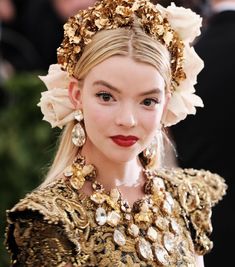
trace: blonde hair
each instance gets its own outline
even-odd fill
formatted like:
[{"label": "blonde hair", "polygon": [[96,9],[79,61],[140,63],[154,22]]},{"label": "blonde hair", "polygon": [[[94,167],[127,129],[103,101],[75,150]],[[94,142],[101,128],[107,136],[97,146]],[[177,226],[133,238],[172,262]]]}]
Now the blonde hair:
[{"label": "blonde hair", "polygon": [[[120,28],[108,30],[103,30],[94,35],[91,42],[86,47],[81,57],[77,63],[74,72],[74,77],[80,81],[82,81],[90,70],[95,66],[111,56],[117,55],[130,57],[137,62],[149,64],[155,67],[164,79],[165,83],[165,90],[170,91],[171,74],[170,61],[170,55],[166,47],[158,41],[150,37],[142,30],[140,26],[136,21],[132,27],[133,28]],[[52,165],[45,180],[40,187],[43,187],[59,177],[62,173],[66,166],[70,165],[78,152],[78,148],[73,145],[71,136],[74,122],[70,122],[65,128],[59,141],[59,147]],[[160,161],[163,150],[162,141],[159,141],[158,146],[158,164]]]}]

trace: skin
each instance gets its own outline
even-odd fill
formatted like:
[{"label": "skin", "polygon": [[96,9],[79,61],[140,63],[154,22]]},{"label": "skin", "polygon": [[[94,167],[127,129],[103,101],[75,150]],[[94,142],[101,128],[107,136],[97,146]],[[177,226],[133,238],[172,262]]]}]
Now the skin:
[{"label": "skin", "polygon": [[[128,57],[114,56],[107,59],[93,68],[87,75],[81,85],[75,80],[70,84],[69,91],[70,98],[76,109],[82,109],[84,116],[84,120],[87,136],[86,142],[82,149],[81,153],[86,157],[86,161],[95,165],[98,170],[97,180],[101,182],[106,190],[117,187],[121,193],[123,198],[127,200],[131,205],[138,199],[144,196],[142,189],[144,182],[144,178],[142,174],[142,166],[139,161],[138,154],[144,150],[150,143],[154,136],[161,127],[161,118],[171,94],[165,92],[165,84],[163,79],[155,67],[144,63],[139,63]],[[114,143],[110,137],[115,135],[134,136],[138,137],[138,141],[132,147],[121,147]],[[89,184],[85,184],[83,190],[85,194],[91,195],[91,188]],[[197,267],[203,267],[203,258],[196,255]]]},{"label": "skin", "polygon": [[10,21],[14,18],[15,14],[15,8],[11,0],[0,0],[0,21],[8,22]]},{"label": "skin", "polygon": [[66,19],[71,16],[75,15],[80,10],[86,9],[88,7],[94,5],[94,3],[97,1],[95,0],[53,0],[53,2],[54,6],[58,13],[62,18]]},{"label": "skin", "polygon": [[235,0],[211,0],[211,4],[214,5],[220,3],[225,3],[223,2],[234,4],[235,2]]},{"label": "skin", "polygon": [[[140,189],[143,181],[142,172],[142,167],[138,159],[138,154],[142,152],[150,143],[157,131],[161,126],[160,122],[166,101],[165,89],[165,84],[163,79],[154,67],[146,64],[136,62],[129,57],[114,56],[104,61],[93,68],[86,77],[81,87],[73,85],[70,89],[70,96],[75,107],[83,110],[85,126],[87,134],[87,140],[82,150],[82,154],[86,157],[87,161],[93,163],[99,171],[97,179],[102,183],[107,190],[118,186],[123,194],[130,202],[134,202],[137,199],[129,199],[129,194],[125,196],[125,191],[132,189],[138,192],[135,198],[140,198],[143,194]],[[115,135],[136,136],[139,140],[131,147],[121,147],[114,143],[110,137]]]}]

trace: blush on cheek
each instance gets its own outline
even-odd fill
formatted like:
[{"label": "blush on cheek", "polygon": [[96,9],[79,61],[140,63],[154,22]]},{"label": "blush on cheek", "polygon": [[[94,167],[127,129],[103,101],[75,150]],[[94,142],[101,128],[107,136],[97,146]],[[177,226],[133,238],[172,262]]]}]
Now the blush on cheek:
[{"label": "blush on cheek", "polygon": [[84,116],[86,120],[98,126],[102,127],[102,125],[107,125],[105,126],[106,128],[110,120],[114,120],[112,111],[109,109],[105,108],[101,108],[93,103],[89,103],[89,108],[86,110],[84,110]]},{"label": "blush on cheek", "polygon": [[148,125],[150,126],[148,127],[157,128],[155,127],[160,128],[157,126],[160,126],[162,114],[162,110],[160,111],[154,112],[151,114],[147,114],[146,118],[145,116],[145,120],[147,124]]}]

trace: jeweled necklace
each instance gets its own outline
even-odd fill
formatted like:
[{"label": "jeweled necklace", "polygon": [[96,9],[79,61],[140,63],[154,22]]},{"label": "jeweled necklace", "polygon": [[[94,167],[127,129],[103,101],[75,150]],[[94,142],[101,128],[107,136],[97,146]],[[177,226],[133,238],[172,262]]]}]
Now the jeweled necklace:
[{"label": "jeweled necklace", "polygon": [[[113,239],[117,245],[122,246],[126,245],[126,234],[135,239],[137,250],[140,256],[146,260],[153,260],[155,257],[159,263],[167,265],[169,256],[173,249],[175,236],[179,231],[179,226],[171,217],[174,206],[174,201],[170,194],[165,189],[165,185],[163,179],[157,176],[151,171],[147,169],[142,169],[146,179],[144,187],[145,197],[134,202],[132,209],[127,201],[122,199],[121,195],[118,189],[111,189],[110,192],[106,192],[102,184],[95,180],[97,172],[93,165],[86,165],[84,156],[78,155],[71,166],[67,167],[64,172],[64,175],[69,178],[69,181],[74,190],[80,190],[86,181],[91,181],[93,192],[89,197],[94,205],[95,211],[95,221],[100,226],[107,225],[114,228]],[[162,246],[155,242],[158,240],[159,231],[164,232]],[[125,232],[121,231],[119,225],[123,225]],[[154,250],[152,248],[155,243]]]}]

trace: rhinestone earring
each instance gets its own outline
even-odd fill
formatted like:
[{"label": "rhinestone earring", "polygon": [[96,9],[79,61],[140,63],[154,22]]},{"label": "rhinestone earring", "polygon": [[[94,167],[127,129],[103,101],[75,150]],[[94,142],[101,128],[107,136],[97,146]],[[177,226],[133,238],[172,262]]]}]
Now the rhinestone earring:
[{"label": "rhinestone earring", "polygon": [[75,113],[74,117],[78,122],[74,127],[72,131],[72,141],[74,145],[78,147],[82,147],[84,144],[86,140],[86,135],[83,126],[81,125],[81,121],[84,119],[83,114],[81,110],[77,110]]},{"label": "rhinestone earring", "polygon": [[155,136],[153,140],[151,143],[143,152],[143,156],[145,159],[145,160],[147,167],[151,167],[150,168],[154,166],[156,162],[157,158],[157,139]]}]

